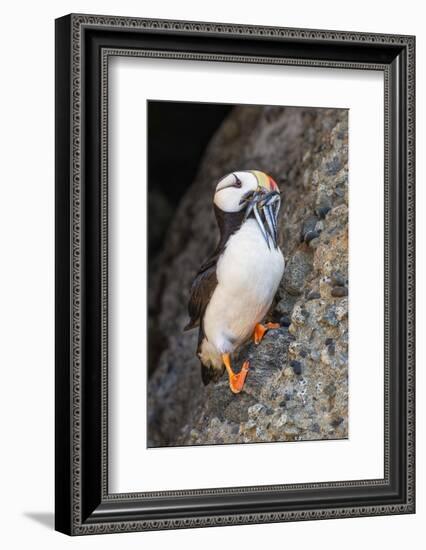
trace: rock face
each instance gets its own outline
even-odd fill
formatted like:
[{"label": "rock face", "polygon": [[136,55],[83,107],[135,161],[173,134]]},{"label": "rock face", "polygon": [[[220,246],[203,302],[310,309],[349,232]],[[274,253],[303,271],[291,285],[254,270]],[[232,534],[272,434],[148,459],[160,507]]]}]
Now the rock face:
[{"label": "rock face", "polygon": [[[184,197],[171,225],[162,254],[150,272],[149,298],[152,315],[151,332],[161,336],[161,349],[156,356],[148,386],[148,446],[308,440],[346,438],[348,434],[348,114],[346,110],[241,106],[234,109],[211,141],[196,179]],[[197,343],[197,329],[186,334],[182,330],[187,321],[187,304],[190,284],[199,266],[214,247],[218,236],[212,208],[212,197],[216,181],[227,172],[246,169],[262,170],[272,175],[281,188],[280,241],[286,261],[285,273],[268,319],[280,323],[281,327],[268,332],[258,347],[248,342],[232,360],[236,370],[248,357],[250,369],[243,392],[236,396],[230,392],[225,374],[217,385],[202,386],[198,359],[195,354]]]}]

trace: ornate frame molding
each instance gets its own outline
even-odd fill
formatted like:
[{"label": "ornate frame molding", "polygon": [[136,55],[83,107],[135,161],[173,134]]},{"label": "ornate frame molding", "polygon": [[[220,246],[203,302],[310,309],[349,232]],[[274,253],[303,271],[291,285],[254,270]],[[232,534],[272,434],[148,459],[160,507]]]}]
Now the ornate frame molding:
[{"label": "ornate frame molding", "polygon": [[[65,299],[69,302],[69,316],[57,310],[57,331],[67,330],[67,335],[59,338],[56,367],[57,383],[57,426],[69,420],[69,431],[57,438],[57,484],[69,483],[69,488],[57,491],[57,529],[74,535],[208,526],[409,513],[414,512],[414,190],[415,77],[414,37],[315,30],[85,15],[71,15],[57,21],[57,194],[64,194],[64,178],[68,178],[68,195],[57,203],[57,216],[69,215],[69,226],[57,220],[57,241],[60,246],[68,239],[69,248],[59,253],[57,277],[70,285],[56,290],[59,309]],[[383,480],[374,480],[185,491],[119,494],[108,494],[107,451],[108,355],[107,351],[108,281],[107,203],[108,197],[107,145],[108,101],[108,58],[119,55],[158,58],[311,66],[384,71],[385,82],[385,415],[385,475]],[[300,57],[198,52],[181,50],[133,47],[108,44],[99,46],[100,115],[98,132],[100,137],[99,174],[100,297],[99,330],[100,360],[99,461],[99,480],[88,485],[83,447],[87,455],[84,427],[87,416],[84,406],[88,391],[84,373],[85,342],[84,321],[86,313],[85,282],[88,267],[86,233],[92,230],[85,209],[86,148],[88,144],[84,125],[87,121],[89,89],[87,71],[89,55],[95,47],[89,47],[88,30],[94,35],[102,30],[148,37],[167,35],[171,40],[180,36],[220,37],[225,35],[238,41],[257,39],[274,42],[289,41],[293,44],[323,44],[328,48],[368,46],[379,51],[389,51],[390,60],[382,62]],[[132,519],[122,511],[129,505],[135,507],[145,499],[236,495],[241,496],[265,492],[274,493],[388,487],[394,483],[391,477],[394,460],[391,447],[391,422],[395,392],[400,396],[401,388],[392,387],[391,361],[396,352],[405,365],[402,400],[406,407],[405,419],[406,469],[398,473],[406,479],[402,482],[404,500],[375,504],[308,507],[303,511],[287,509],[271,511],[254,510],[250,513],[194,514],[173,519],[169,517],[152,518],[142,510]],[[391,332],[392,290],[394,284],[402,284],[404,311],[400,311],[406,341],[396,351]],[[397,138],[393,114],[397,100],[406,105],[406,134]],[[402,265],[405,277],[395,280],[392,264],[396,252],[405,254]],[[395,251],[395,233],[390,230],[398,215],[399,240],[406,249]],[[400,176],[397,204],[392,190],[397,171]],[[68,389],[70,402],[62,403],[64,388]],[[63,122],[67,105],[69,119],[64,128],[60,127]],[[60,89],[64,79],[68,79],[66,90]]]}]

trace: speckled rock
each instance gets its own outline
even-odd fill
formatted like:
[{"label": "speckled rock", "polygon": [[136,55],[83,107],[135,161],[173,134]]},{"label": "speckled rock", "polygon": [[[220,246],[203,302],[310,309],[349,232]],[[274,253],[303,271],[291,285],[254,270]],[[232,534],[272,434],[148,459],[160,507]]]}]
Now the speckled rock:
[{"label": "speckled rock", "polygon": [[[267,107],[250,107],[235,108],[212,140],[196,179],[182,201],[168,234],[163,252],[150,276],[149,300],[159,312],[150,330],[162,332],[162,352],[150,367],[153,372],[148,385],[148,444],[152,446],[310,440],[346,438],[348,433],[348,119],[346,110]],[[282,322],[281,328],[269,331],[257,347],[252,342],[242,347],[233,359],[235,367],[250,359],[250,370],[243,392],[237,395],[231,394],[225,375],[218,383],[204,387],[201,381],[199,362],[195,355],[197,332],[183,333],[187,318],[186,308],[190,283],[200,264],[216,244],[217,234],[211,204],[215,182],[224,174],[233,170],[255,168],[271,173],[280,186],[283,200],[279,229],[281,246],[288,264],[268,319]]]}]

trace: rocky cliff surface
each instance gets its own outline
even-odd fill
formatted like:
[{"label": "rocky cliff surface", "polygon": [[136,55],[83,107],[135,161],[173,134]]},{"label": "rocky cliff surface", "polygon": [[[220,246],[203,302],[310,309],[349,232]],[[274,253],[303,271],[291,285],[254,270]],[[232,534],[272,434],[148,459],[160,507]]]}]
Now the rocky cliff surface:
[{"label": "rocky cliff surface", "polygon": [[[169,230],[163,252],[150,267],[149,299],[151,311],[155,312],[150,318],[150,336],[159,343],[155,357],[150,357],[152,373],[148,386],[148,432],[149,446],[304,440],[346,438],[348,433],[348,116],[347,110],[242,106],[234,109],[210,143],[196,179],[183,198]],[[216,181],[227,172],[256,168],[271,174],[280,186],[282,197],[280,220],[280,242],[286,261],[286,270],[269,317],[282,326],[268,332],[259,346],[249,343],[241,349],[233,363],[237,369],[247,357],[250,361],[250,370],[243,392],[237,395],[230,393],[226,376],[217,384],[204,387],[201,381],[199,362],[196,356],[197,330],[187,333],[182,330],[187,321],[187,303],[190,284],[200,264],[215,246],[218,236],[212,208],[212,197]]]}]

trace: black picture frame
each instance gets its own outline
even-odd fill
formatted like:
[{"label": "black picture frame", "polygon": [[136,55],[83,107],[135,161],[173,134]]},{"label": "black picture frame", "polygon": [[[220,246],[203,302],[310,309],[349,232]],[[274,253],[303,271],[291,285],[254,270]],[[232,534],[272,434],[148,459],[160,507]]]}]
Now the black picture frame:
[{"label": "black picture frame", "polygon": [[[55,449],[56,455],[56,530],[74,535],[256,523],[414,513],[415,508],[414,393],[414,300],[415,40],[414,36],[284,28],[72,14],[56,20],[56,409]],[[108,57],[112,55],[138,55],[157,58],[186,59],[360,69],[383,71],[385,84],[384,202],[385,212],[385,388],[384,479],[371,480],[217,489],[120,494],[108,494],[107,447],[107,401],[108,397],[107,360],[107,197],[106,128],[108,116],[107,79]]]}]

